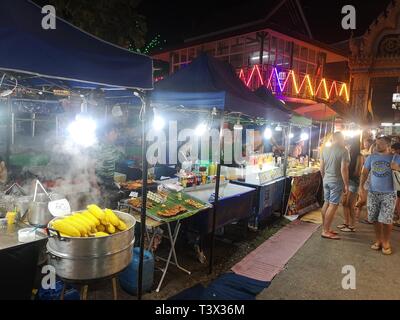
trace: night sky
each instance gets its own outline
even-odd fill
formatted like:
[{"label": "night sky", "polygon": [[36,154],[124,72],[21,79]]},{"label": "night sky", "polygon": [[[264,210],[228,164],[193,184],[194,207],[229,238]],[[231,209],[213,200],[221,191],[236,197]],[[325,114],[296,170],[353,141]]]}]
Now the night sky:
[{"label": "night sky", "polygon": [[[200,1],[162,0],[143,0],[139,8],[141,13],[147,17],[149,39],[159,33],[163,39],[167,40],[166,47],[180,44],[186,38],[210,32],[263,18],[281,0],[204,0]],[[300,0],[305,14],[315,39],[328,43],[332,43],[348,39],[351,32],[341,29],[341,22],[342,18],[341,9],[346,4],[355,5],[357,12],[357,26],[356,35],[362,35],[378,15],[385,10],[391,0]]]}]

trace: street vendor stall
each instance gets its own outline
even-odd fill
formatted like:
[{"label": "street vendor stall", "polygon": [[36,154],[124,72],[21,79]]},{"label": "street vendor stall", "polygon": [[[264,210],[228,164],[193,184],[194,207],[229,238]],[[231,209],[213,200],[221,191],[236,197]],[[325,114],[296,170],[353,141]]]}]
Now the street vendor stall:
[{"label": "street vendor stall", "polygon": [[[7,106],[10,126],[12,121],[11,96],[27,94],[38,101],[47,95],[62,93],[68,96],[79,97],[86,103],[85,90],[108,88],[125,88],[136,91],[139,96],[153,87],[152,71],[152,61],[149,57],[134,53],[101,40],[75,27],[63,20],[56,18],[56,28],[51,30],[43,29],[41,23],[42,19],[41,8],[30,1],[18,0],[6,0],[0,2],[0,33],[2,37],[3,49],[0,54],[0,71],[4,74],[1,86],[3,100]],[[50,261],[56,268],[56,273],[73,281],[65,272],[80,271],[79,280],[92,279],[117,273],[128,265],[132,257],[132,242],[135,220],[117,213],[119,221],[117,226],[112,229],[109,223],[110,232],[119,226],[121,236],[105,234],[100,238],[93,236],[96,227],[85,231],[86,222],[74,223],[68,218],[71,225],[67,228],[61,227],[65,222],[52,222],[48,227],[54,227],[52,252],[51,257],[59,257]],[[19,246],[16,242],[19,224],[12,230],[13,222],[10,217],[7,222],[11,228],[9,233],[0,235],[3,240],[0,249],[0,261],[4,261],[11,250],[28,250],[33,258],[24,266],[23,273],[35,271],[39,250],[30,250],[27,245]],[[40,228],[47,224],[51,218],[47,205],[52,196],[42,192],[41,196],[50,198],[45,201],[36,201],[34,211],[30,208],[27,216],[40,215]],[[98,248],[111,252],[125,252],[124,258],[111,268],[107,268],[107,264],[96,265],[97,258],[103,254]],[[78,265],[83,251],[91,245],[94,252],[85,257],[90,266],[85,270]],[[1,294],[5,295],[9,290],[15,292],[15,282],[1,281],[0,286]],[[17,258],[6,267],[22,271]],[[126,235],[127,246],[122,248],[123,243],[117,240]],[[7,151],[10,151],[11,135],[9,135]],[[72,241],[62,241],[73,237],[77,237]],[[142,282],[139,275],[139,289]],[[16,216],[9,212],[8,217]],[[22,253],[15,252],[16,257]],[[88,129],[81,125],[80,129]],[[67,253],[60,249],[66,249]],[[25,292],[25,298],[29,298]],[[110,244],[113,249],[109,250]],[[15,279],[22,275],[18,274]]]},{"label": "street vendor stall", "polygon": [[287,185],[285,195],[286,210],[285,213],[288,216],[296,216],[304,214],[319,207],[318,196],[321,190],[322,182],[322,178],[319,169],[319,164],[318,160],[312,158],[312,146],[313,140],[318,140],[318,145],[320,137],[313,133],[313,127],[312,120],[298,116],[294,116],[291,121],[289,133],[289,141],[295,140],[296,144],[292,150],[289,149],[289,153],[286,170],[286,175],[290,179]]},{"label": "street vendor stall", "polygon": [[[239,79],[230,65],[211,57],[203,53],[188,66],[180,70],[168,78],[157,83],[156,88],[152,95],[152,104],[158,111],[172,106],[183,112],[188,109],[207,110],[211,115],[211,119],[219,119],[219,147],[224,143],[228,143],[223,137],[224,124],[228,118],[243,119],[259,119],[264,126],[268,123],[265,119],[276,117],[282,117],[282,122],[289,117],[282,111],[269,109],[266,103],[249,90]],[[211,232],[213,235],[217,226],[217,218],[220,214],[220,198],[219,193],[220,189],[221,165],[223,161],[227,165],[227,154],[222,158],[211,151],[214,157],[211,161],[217,165],[211,170],[216,177],[214,186],[215,199],[213,203]],[[246,211],[240,213],[240,218],[247,218],[252,215],[252,210]],[[205,132],[216,127],[212,122],[208,122]],[[201,170],[194,169],[189,177],[201,174]],[[228,196],[226,203],[233,200]],[[209,264],[212,266],[212,253]],[[204,165],[206,171],[210,171],[211,165],[207,169]],[[203,166],[200,162],[199,169]]]},{"label": "street vendor stall", "polygon": [[[282,199],[284,194],[286,178],[285,175],[285,167],[288,153],[284,152],[285,146],[288,142],[288,124],[292,116],[292,112],[264,86],[255,91],[256,95],[265,102],[265,106],[268,111],[267,118],[270,122],[275,122],[274,126],[268,127],[266,129],[262,126],[254,126],[255,130],[261,128],[264,132],[261,141],[264,146],[263,152],[257,152],[248,156],[245,162],[239,168],[226,168],[228,175],[228,179],[237,184],[254,188],[257,190],[254,205],[254,214],[251,221],[251,225],[257,228],[264,228],[274,213],[280,213],[284,212]],[[273,148],[268,149],[265,145],[269,145]]]}]

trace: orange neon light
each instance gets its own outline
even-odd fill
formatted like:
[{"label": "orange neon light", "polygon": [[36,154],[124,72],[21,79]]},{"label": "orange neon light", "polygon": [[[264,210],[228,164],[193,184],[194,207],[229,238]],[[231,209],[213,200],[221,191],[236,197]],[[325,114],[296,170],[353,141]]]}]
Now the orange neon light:
[{"label": "orange neon light", "polygon": [[325,96],[327,100],[330,98],[330,94],[329,96],[327,85],[326,80],[324,77],[321,82],[323,82],[324,86]]},{"label": "orange neon light", "polygon": [[344,83],[343,83],[340,91],[339,96],[342,96],[343,91],[345,91],[346,101],[349,101],[349,96],[347,88],[347,85]]},{"label": "orange neon light", "polygon": [[242,81],[246,83],[244,71],[243,69],[240,69],[239,77]]}]

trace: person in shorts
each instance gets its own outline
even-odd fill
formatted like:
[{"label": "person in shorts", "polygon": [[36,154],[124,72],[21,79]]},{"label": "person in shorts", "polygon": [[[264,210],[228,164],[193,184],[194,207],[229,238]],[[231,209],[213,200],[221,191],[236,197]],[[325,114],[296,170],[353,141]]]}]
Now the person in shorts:
[{"label": "person in shorts", "polygon": [[331,230],[331,225],[341,200],[342,194],[347,195],[349,187],[349,153],[345,146],[344,136],[339,132],[335,132],[333,135],[333,142],[331,146],[323,149],[321,157],[321,173],[323,178],[324,198],[324,204],[322,209],[323,227],[322,233],[321,235],[323,238],[336,240],[340,239],[337,234],[337,233]]},{"label": "person in shorts", "polygon": [[[393,225],[396,226],[400,226],[400,191],[397,191],[397,196],[396,207],[394,217],[394,221]],[[391,149],[393,155],[400,155],[400,143],[398,142],[396,142],[392,144]],[[393,138],[392,141],[393,143]]]},{"label": "person in shorts", "polygon": [[357,199],[358,193],[359,181],[363,164],[363,157],[360,151],[360,141],[359,137],[355,137],[350,140],[349,147],[350,156],[349,173],[349,192],[344,196],[342,201],[344,216],[344,223],[336,227],[343,232],[355,232],[355,227],[356,217],[355,206]]},{"label": "person in shorts", "polygon": [[390,239],[396,202],[397,198],[397,194],[394,188],[392,171],[394,167],[400,168],[400,157],[392,155],[390,151],[391,140],[387,137],[381,137],[376,140],[376,149],[377,153],[369,156],[365,162],[360,181],[360,191],[363,187],[370,173],[370,183],[368,191],[367,207],[368,213],[368,220],[374,224],[375,234],[376,238],[375,242],[370,248],[374,250],[381,250],[383,254],[388,255],[392,254]]}]

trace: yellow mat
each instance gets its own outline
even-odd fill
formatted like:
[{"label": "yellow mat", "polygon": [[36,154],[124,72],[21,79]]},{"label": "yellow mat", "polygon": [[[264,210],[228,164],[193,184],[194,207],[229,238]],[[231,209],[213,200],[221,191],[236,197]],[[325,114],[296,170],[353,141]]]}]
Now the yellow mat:
[{"label": "yellow mat", "polygon": [[301,221],[314,223],[317,224],[322,224],[322,216],[320,208],[319,210],[313,211],[307,214],[303,215],[300,219]]}]

